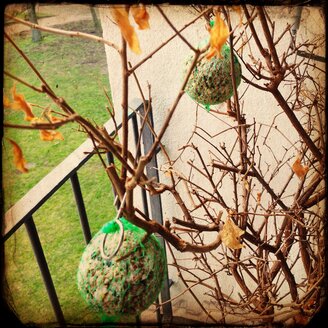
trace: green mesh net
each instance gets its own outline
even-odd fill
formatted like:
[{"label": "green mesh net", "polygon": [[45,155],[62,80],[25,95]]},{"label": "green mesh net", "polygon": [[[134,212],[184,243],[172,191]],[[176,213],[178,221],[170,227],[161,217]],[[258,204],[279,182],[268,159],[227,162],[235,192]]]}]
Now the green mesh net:
[{"label": "green mesh net", "polygon": [[119,242],[119,225],[114,221],[105,224],[102,228],[92,239],[85,249],[80,262],[77,275],[78,288],[87,303],[95,309],[110,316],[115,315],[135,315],[140,313],[151,305],[155,300],[161,289],[166,266],[164,252],[157,238],[153,234],[145,239],[146,233],[143,229],[135,226],[123,218],[121,218],[124,228],[124,238],[121,246],[116,255],[110,260],[105,260],[102,256],[100,251],[105,233],[108,234],[104,248],[105,254],[111,254],[114,250]]},{"label": "green mesh net", "polygon": [[[200,62],[197,63],[188,81],[185,91],[192,99],[201,104],[206,105],[204,106],[209,109],[209,105],[213,105],[221,103],[229,99],[233,94],[233,88],[231,76],[231,67],[230,46],[224,45],[221,52],[222,58],[214,56],[210,59],[203,58]],[[241,66],[236,56],[234,54],[234,62],[236,82],[237,88],[241,81]],[[193,55],[187,58],[185,72],[190,65],[193,59]]]}]

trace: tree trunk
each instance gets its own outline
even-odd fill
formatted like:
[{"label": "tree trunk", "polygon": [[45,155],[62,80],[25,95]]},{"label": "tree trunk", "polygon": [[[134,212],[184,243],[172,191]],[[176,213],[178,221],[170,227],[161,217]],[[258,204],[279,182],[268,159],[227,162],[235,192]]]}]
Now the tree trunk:
[{"label": "tree trunk", "polygon": [[[31,3],[28,5],[28,9],[29,21],[33,23],[38,24],[37,17],[35,9],[36,4],[35,3]],[[42,38],[40,30],[32,29],[32,40],[33,42],[37,42],[41,41]]]},{"label": "tree trunk", "polygon": [[97,35],[101,35],[102,30],[100,21],[99,21],[95,7],[91,5],[90,8],[91,13],[93,20],[95,28],[95,31]]}]

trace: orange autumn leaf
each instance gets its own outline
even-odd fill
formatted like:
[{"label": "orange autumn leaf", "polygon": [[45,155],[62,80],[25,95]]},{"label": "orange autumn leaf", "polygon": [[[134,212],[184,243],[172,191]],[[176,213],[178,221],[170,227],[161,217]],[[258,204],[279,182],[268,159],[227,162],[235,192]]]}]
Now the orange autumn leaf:
[{"label": "orange autumn leaf", "polygon": [[214,25],[209,31],[210,35],[210,48],[209,52],[206,57],[208,59],[212,58],[214,55],[218,55],[220,59],[221,57],[222,59],[221,50],[229,35],[229,30],[227,26],[223,20],[221,18],[219,13],[217,13]]},{"label": "orange autumn leaf", "polygon": [[23,155],[23,153],[21,149],[18,144],[14,141],[10,139],[8,139],[12,146],[13,146],[14,164],[19,171],[23,173],[29,172],[26,166],[26,161]]},{"label": "orange autumn leaf", "polygon": [[51,120],[52,123],[60,122],[64,120],[63,119],[52,115],[53,114],[50,114],[48,115],[50,120]]},{"label": "orange autumn leaf", "polygon": [[58,131],[48,130],[40,130],[40,139],[44,141],[62,140],[64,140],[64,138],[62,134]]},{"label": "orange autumn leaf", "polygon": [[309,167],[308,166],[304,166],[301,164],[301,160],[298,156],[292,166],[292,168],[293,172],[297,175],[299,179],[301,179],[305,176],[309,169]]},{"label": "orange autumn leaf", "polygon": [[223,244],[228,247],[234,249],[239,249],[244,247],[244,245],[240,243],[240,236],[242,236],[245,232],[236,225],[234,223],[230,218],[228,218],[224,225],[222,229],[219,233]]},{"label": "orange autumn leaf", "polygon": [[131,12],[134,19],[136,23],[141,30],[150,28],[149,23],[149,15],[144,5],[140,4],[141,5],[133,5],[131,8]]},{"label": "orange autumn leaf", "polygon": [[[40,129],[40,139],[44,141],[63,140],[64,140],[64,138],[62,134],[58,131],[53,130],[49,129]],[[50,113],[47,114],[47,120],[43,117],[40,118],[36,117],[33,120],[34,125],[37,129],[38,128],[38,124],[46,123],[47,124],[56,123],[54,122],[62,121],[62,119],[54,116]]]},{"label": "orange autumn leaf", "polygon": [[35,117],[32,111],[32,107],[31,106],[25,99],[24,95],[16,93],[16,86],[15,83],[11,90],[12,92],[13,99],[13,103],[10,104],[10,108],[13,109],[18,110],[22,110],[25,114],[24,120],[26,121],[30,121]]},{"label": "orange autumn leaf", "polygon": [[134,29],[133,26],[131,26],[128,15],[129,15],[128,12],[125,7],[113,7],[111,10],[113,17],[115,21],[118,25],[121,31],[123,37],[128,44],[131,50],[137,54],[141,54],[141,50],[139,45],[139,41]]}]

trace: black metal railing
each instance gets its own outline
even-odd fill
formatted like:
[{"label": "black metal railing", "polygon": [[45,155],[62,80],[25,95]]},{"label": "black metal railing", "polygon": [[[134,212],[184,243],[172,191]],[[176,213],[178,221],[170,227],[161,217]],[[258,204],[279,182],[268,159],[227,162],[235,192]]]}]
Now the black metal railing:
[{"label": "black metal railing", "polygon": [[[33,219],[33,215],[66,181],[70,180],[76,204],[80,219],[81,227],[86,245],[91,239],[91,232],[83,198],[78,177],[78,171],[93,155],[94,146],[90,139],[88,139],[82,144],[56,167],[5,213],[2,235],[2,243],[9,239],[20,227],[24,225],[27,231],[35,257],[39,267],[49,299],[56,317],[57,323],[62,327],[66,326],[65,317],[61,307],[55,287],[42,246],[35,223]],[[147,198],[146,191],[142,189],[142,200],[144,213],[148,216],[150,211],[152,216],[162,223],[162,207],[160,195],[150,196]],[[137,100],[130,107],[135,109],[129,116],[129,120],[131,120],[134,138],[136,145],[139,138],[138,112],[142,118],[145,115],[143,103]],[[154,142],[154,138],[147,123],[142,130],[143,152],[146,153]],[[157,310],[157,318],[158,324],[166,322],[172,318],[172,312],[171,303],[165,303],[162,307],[162,312]],[[147,166],[147,175],[158,179],[157,162],[156,155]],[[164,302],[170,299],[169,282],[168,275],[166,275],[163,288],[161,294],[161,300]],[[152,111],[149,111],[148,116],[149,123],[153,125]],[[107,157],[109,162],[113,163],[113,155],[109,153]],[[164,240],[159,236],[162,245],[164,246]],[[121,125],[117,126],[120,130]]]}]

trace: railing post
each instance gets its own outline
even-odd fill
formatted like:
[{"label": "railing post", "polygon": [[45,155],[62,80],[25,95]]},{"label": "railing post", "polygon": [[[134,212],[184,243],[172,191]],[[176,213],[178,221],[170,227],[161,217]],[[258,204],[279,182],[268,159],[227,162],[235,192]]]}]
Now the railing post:
[{"label": "railing post", "polygon": [[25,226],[33,249],[44,283],[53,309],[58,323],[62,327],[66,327],[66,325],[64,317],[58,298],[52,278],[48,266],[42,247],[35,224],[32,216],[25,221]]},{"label": "railing post", "polygon": [[[132,127],[134,139],[135,144],[136,148],[136,154],[135,156],[137,160],[138,160],[141,154],[141,149],[140,144],[137,150],[137,148],[139,139],[139,135],[138,122],[136,114],[134,112],[134,114],[131,118],[132,123]],[[143,106],[143,104],[139,105],[142,106]]]},{"label": "railing post", "polygon": [[[131,119],[132,121],[132,126],[134,138],[134,140],[136,148],[136,159],[139,159],[141,155],[141,145],[139,141],[139,137],[140,139],[139,130],[137,116],[133,115]],[[145,189],[141,189],[141,195],[144,213],[148,218],[149,216],[149,212],[147,196],[146,191]],[[160,309],[158,306],[156,309],[156,314],[157,320],[160,324],[161,320],[161,316]],[[140,325],[140,319],[141,318],[137,317],[137,322],[139,328]],[[141,104],[139,108],[140,111],[141,106],[143,109],[143,104]],[[157,297],[156,303],[159,303],[159,299]]]},{"label": "railing post", "polygon": [[[114,164],[114,158],[112,153],[111,152],[107,152],[106,154],[108,163],[109,165]],[[118,198],[117,200],[114,204],[117,210],[118,210],[120,206],[120,202]],[[113,186],[112,184],[112,191],[115,198],[117,195],[117,194],[114,187]]]},{"label": "railing post", "polygon": [[[134,139],[135,145],[137,148],[139,139],[140,138],[139,133],[139,132],[137,116],[135,115],[133,115],[131,119],[132,120],[132,124]],[[143,207],[144,213],[147,216],[145,217],[149,217],[149,213],[147,197],[146,191],[145,189],[141,189],[141,194]],[[140,156],[141,154],[141,144],[136,151],[136,156],[137,160]],[[141,104],[139,108],[139,111],[141,107],[143,110],[143,104]]]},{"label": "railing post", "polygon": [[71,183],[79,215],[85,242],[87,244],[90,242],[91,238],[91,233],[89,224],[84,203],[82,194],[79,182],[77,173],[75,172],[70,178]]},{"label": "railing post", "polygon": [[[107,152],[106,154],[107,156],[107,160],[109,164],[114,164],[114,158],[112,153],[111,152]],[[137,328],[141,327],[140,324],[140,317],[138,316],[136,316],[136,326]],[[117,211],[120,205],[120,203],[118,200],[116,203],[116,207]],[[112,190],[115,197],[116,195],[116,193],[114,188],[112,186]]]},{"label": "railing post", "polygon": [[[161,224],[163,224],[163,216],[161,198],[159,194],[155,195],[149,195],[150,203],[151,213],[154,218]],[[150,149],[154,141],[154,137],[150,129],[146,123],[145,125],[142,134],[144,149],[144,153],[147,153]],[[146,169],[147,175],[150,179],[155,178],[158,182],[159,178],[158,171],[156,168],[158,167],[156,153],[148,164],[147,163]],[[170,300],[170,283],[167,270],[164,278],[163,287],[161,293],[161,301],[164,302]],[[165,323],[170,323],[172,316],[172,308],[171,301],[162,305],[163,315],[162,321],[165,325]],[[153,126],[153,122],[152,109],[150,109],[148,113],[148,119],[151,126]],[[163,238],[159,236],[160,243],[164,249],[165,256],[166,258],[166,253],[165,242]],[[140,112],[141,116],[145,119],[145,111],[143,106],[140,106]]]}]

